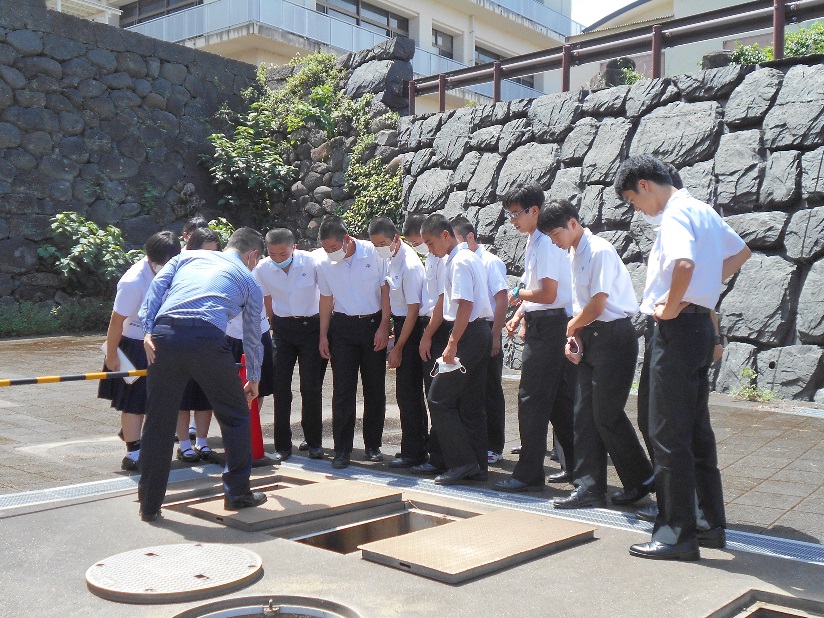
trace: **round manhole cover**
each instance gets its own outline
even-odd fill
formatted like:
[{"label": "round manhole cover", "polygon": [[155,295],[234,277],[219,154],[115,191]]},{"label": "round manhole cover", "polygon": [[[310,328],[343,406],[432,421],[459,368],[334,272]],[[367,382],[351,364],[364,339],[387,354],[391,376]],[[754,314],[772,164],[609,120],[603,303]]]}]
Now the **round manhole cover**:
[{"label": "round manhole cover", "polygon": [[191,601],[224,594],[241,589],[257,580],[262,574],[262,560],[253,552],[239,547],[211,544],[186,544],[157,546],[118,554],[102,560],[90,567],[86,573],[86,580],[89,590],[102,598],[120,602],[144,604]]}]

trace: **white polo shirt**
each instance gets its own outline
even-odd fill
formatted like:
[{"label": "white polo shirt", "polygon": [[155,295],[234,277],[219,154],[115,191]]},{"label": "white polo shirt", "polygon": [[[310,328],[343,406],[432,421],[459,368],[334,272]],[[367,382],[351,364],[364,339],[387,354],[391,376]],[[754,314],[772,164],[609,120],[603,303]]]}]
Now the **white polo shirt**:
[{"label": "white polo shirt", "polygon": [[288,271],[280,268],[268,257],[262,259],[253,272],[265,296],[271,297],[274,315],[281,317],[300,317],[317,315],[319,311],[319,292],[316,260],[314,254],[305,251],[295,250]]},{"label": "white polo shirt", "polygon": [[128,269],[120,279],[117,285],[117,290],[113,308],[114,312],[127,318],[123,323],[122,336],[132,339],[142,340],[144,336],[142,322],[138,314],[154,276],[146,256]]},{"label": "white polo shirt", "polygon": [[408,316],[408,304],[420,304],[425,276],[424,266],[415,251],[409,248],[402,242],[397,253],[389,259],[387,282],[389,287],[391,314],[397,316]]},{"label": "white polo shirt", "polygon": [[430,252],[426,257],[425,262],[425,278],[423,286],[421,304],[418,315],[431,317],[435,306],[444,288],[444,282],[446,274],[446,259],[439,258]]},{"label": "white polo shirt", "polygon": [[565,308],[568,314],[572,314],[572,277],[570,261],[567,253],[553,244],[550,238],[537,229],[530,235],[525,252],[524,272],[521,278],[525,289],[532,291],[541,289],[541,280],[549,278],[557,282],[557,293],[555,301],[551,304],[532,302],[526,300],[522,301],[520,312],[524,313],[543,310]]},{"label": "white polo shirt", "polygon": [[595,294],[604,293],[608,295],[605,309],[596,320],[606,322],[636,315],[638,311],[638,305],[629,273],[612,244],[585,228],[576,250],[570,250],[572,265],[573,302],[574,315],[578,315]]},{"label": "white polo shirt", "polygon": [[489,300],[486,270],[480,258],[467,248],[457,245],[446,258],[446,274],[443,291],[444,297],[443,315],[445,320],[455,321],[458,307],[458,300],[467,300],[473,303],[472,310],[469,320],[471,322],[477,319],[489,319],[493,314]]},{"label": "white polo shirt", "polygon": [[356,249],[353,255],[334,264],[327,256],[318,266],[318,282],[321,295],[334,297],[334,312],[353,316],[374,314],[381,311],[381,288],[385,283],[387,261],[380,257],[371,242],[353,239],[356,245]]},{"label": "white polo shirt", "polygon": [[675,261],[680,259],[689,260],[694,264],[693,274],[683,300],[690,303],[711,309],[715,308],[721,293],[723,261],[743,250],[746,244],[718,214],[715,210],[705,203],[692,197],[686,189],[680,189],[670,198],[665,206],[660,228],[649,257],[645,290],[641,306],[641,312],[651,316],[656,305],[665,301],[670,289]]},{"label": "white polo shirt", "polygon": [[[243,313],[241,312],[227,323],[226,335],[235,339],[243,340]],[[260,324],[260,336],[271,328],[266,314],[265,305],[262,310]]]},{"label": "white polo shirt", "polygon": [[508,283],[506,277],[506,266],[499,257],[479,246],[475,253],[481,260],[486,272],[489,300],[491,309],[493,313],[492,317],[486,318],[490,321],[494,321],[495,302],[494,295],[503,290],[508,292]]}]

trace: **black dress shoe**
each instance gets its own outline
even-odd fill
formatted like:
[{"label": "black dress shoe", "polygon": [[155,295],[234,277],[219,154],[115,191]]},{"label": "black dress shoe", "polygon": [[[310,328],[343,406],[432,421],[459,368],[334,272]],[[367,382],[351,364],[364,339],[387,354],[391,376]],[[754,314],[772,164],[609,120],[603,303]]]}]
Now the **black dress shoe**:
[{"label": "black dress shoe", "polygon": [[610,499],[613,504],[620,505],[632,504],[642,499],[650,493],[651,483],[649,484],[643,484],[639,487],[629,490],[623,488],[611,494]]},{"label": "black dress shoe", "polygon": [[385,459],[379,448],[366,448],[364,458],[366,461],[375,462],[381,462]]},{"label": "black dress shoe", "polygon": [[703,547],[721,549],[726,546],[726,532],[724,527],[717,527],[706,530],[698,530],[696,536],[699,546]]},{"label": "black dress shoe", "polygon": [[546,477],[546,483],[570,483],[573,481],[573,477],[571,473],[565,470],[561,470],[561,471],[551,474]]},{"label": "black dress shoe", "polygon": [[656,521],[658,514],[658,508],[657,503],[653,502],[653,503],[641,508],[636,511],[635,515],[637,519],[654,523]]},{"label": "black dress shoe", "polygon": [[410,472],[414,474],[423,475],[435,475],[439,474],[445,470],[438,467],[429,462],[427,462],[410,468]]},{"label": "black dress shoe", "polygon": [[300,451],[306,451],[311,449],[306,441],[302,441],[299,446],[298,449]]},{"label": "black dress shoe", "polygon": [[250,492],[250,493],[235,499],[227,495],[224,500],[224,510],[237,510],[259,506],[267,501],[267,496],[261,492]]},{"label": "black dress shoe", "polygon": [[282,462],[286,461],[290,458],[292,454],[292,450],[283,450],[281,451],[277,451],[277,455],[278,454],[280,458],[280,462]]},{"label": "black dress shoe", "polygon": [[475,462],[466,465],[448,469],[434,479],[434,483],[441,485],[448,485],[460,483],[461,481],[477,474],[481,471],[479,465]]},{"label": "black dress shoe", "polygon": [[551,449],[548,454],[549,459],[553,461],[559,461],[559,458],[556,449]]},{"label": "black dress shoe", "polygon": [[633,556],[652,559],[665,560],[674,560],[695,561],[700,559],[700,554],[698,544],[695,540],[673,545],[669,545],[655,541],[639,544],[635,544],[630,547],[629,553]]},{"label": "black dress shoe", "polygon": [[146,522],[153,522],[157,520],[161,517],[161,512],[159,511],[151,513],[146,513],[141,510],[139,514],[141,521]]},{"label": "black dress shoe", "polygon": [[475,474],[466,477],[467,480],[475,481],[480,482],[486,482],[488,479],[488,471],[486,470],[482,469]]},{"label": "black dress shoe", "polygon": [[183,451],[179,447],[177,450],[177,459],[183,461],[187,463],[198,463],[201,459],[200,455],[191,447]]},{"label": "black dress shoe", "polygon": [[312,459],[322,459],[324,455],[322,447],[308,447],[308,457]]},{"label": "black dress shoe", "polygon": [[603,495],[599,495],[580,487],[576,487],[570,495],[564,498],[556,498],[553,502],[554,508],[559,509],[572,509],[594,507],[601,507],[605,506],[605,500]]},{"label": "black dress shoe", "polygon": [[387,463],[388,467],[395,468],[409,468],[420,465],[426,462],[426,457],[410,457],[400,456],[391,460]]},{"label": "black dress shoe", "polygon": [[350,463],[350,452],[339,452],[341,453],[336,453],[331,465],[332,465],[332,468],[338,469],[342,469],[348,467]]},{"label": "black dress shoe", "polygon": [[127,456],[122,459],[121,465],[121,469],[127,471],[138,471],[139,469],[138,460],[131,459],[131,458]]},{"label": "black dress shoe", "polygon": [[497,490],[508,492],[533,492],[542,491],[545,489],[544,485],[531,485],[518,480],[511,476],[510,478],[494,483],[492,487]]}]

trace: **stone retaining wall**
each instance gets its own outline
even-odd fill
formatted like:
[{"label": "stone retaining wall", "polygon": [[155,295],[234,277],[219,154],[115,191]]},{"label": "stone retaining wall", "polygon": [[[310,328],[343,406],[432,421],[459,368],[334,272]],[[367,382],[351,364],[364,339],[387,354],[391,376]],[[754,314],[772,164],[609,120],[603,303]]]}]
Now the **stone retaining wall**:
[{"label": "stone retaining wall", "polygon": [[[477,227],[481,241],[493,243],[512,275],[521,275],[526,238],[505,222],[500,199],[518,180],[537,180],[548,195],[571,200],[580,207],[582,222],[613,243],[629,268],[639,297],[644,287],[647,257],[655,232],[631,208],[617,198],[611,184],[623,157],[649,152],[675,164],[691,194],[714,205],[756,253],[726,288],[719,305],[723,331],[731,340],[715,377],[718,390],[727,391],[739,385],[741,372],[747,366],[759,372],[758,386],[774,389],[783,398],[824,400],[822,356],[824,337],[824,120],[824,66],[800,61],[762,68],[733,66],[597,91],[568,93],[401,119],[399,145],[405,153],[404,208],[409,212],[441,212],[449,217],[464,213]],[[509,364],[518,367],[519,353],[517,342],[507,350]]]}]

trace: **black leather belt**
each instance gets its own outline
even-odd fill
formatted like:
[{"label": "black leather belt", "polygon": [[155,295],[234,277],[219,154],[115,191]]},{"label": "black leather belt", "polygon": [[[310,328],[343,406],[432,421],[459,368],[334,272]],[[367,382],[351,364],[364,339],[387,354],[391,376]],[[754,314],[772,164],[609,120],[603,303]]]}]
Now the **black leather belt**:
[{"label": "black leather belt", "polygon": [[555,316],[566,316],[566,308],[553,308],[549,309],[530,311],[524,311],[524,318],[533,318]]},{"label": "black leather belt", "polygon": [[211,323],[205,320],[197,318],[176,318],[163,316],[165,317],[160,317],[155,320],[155,324],[163,324],[180,327],[182,326],[193,327],[198,327],[206,325],[214,326]]},{"label": "black leather belt", "polygon": [[606,330],[610,329],[619,324],[623,324],[628,321],[632,321],[630,317],[626,317],[610,321],[603,321],[597,320],[592,322],[583,328],[585,329],[600,330]]},{"label": "black leather belt", "polygon": [[334,316],[353,319],[379,319],[383,316],[381,311],[375,313],[366,315],[351,315],[339,312],[334,312]]},{"label": "black leather belt", "polygon": [[690,304],[684,308],[679,312],[682,314],[709,314],[711,311],[711,309],[698,305],[694,304]]}]

